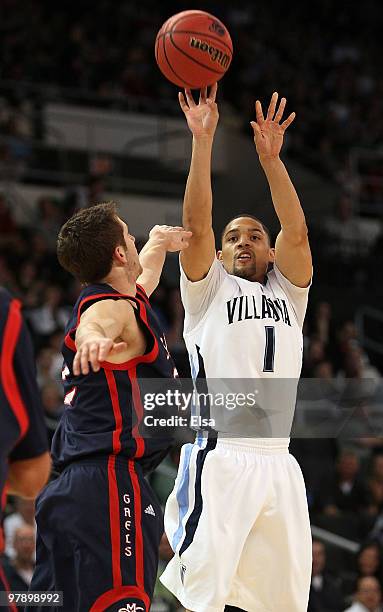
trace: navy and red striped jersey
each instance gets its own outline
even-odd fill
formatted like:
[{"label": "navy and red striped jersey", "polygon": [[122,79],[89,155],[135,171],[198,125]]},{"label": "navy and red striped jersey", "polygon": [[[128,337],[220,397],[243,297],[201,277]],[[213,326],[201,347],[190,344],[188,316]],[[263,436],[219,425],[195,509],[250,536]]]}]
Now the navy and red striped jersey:
[{"label": "navy and red striped jersey", "polygon": [[[109,285],[100,283],[87,286],[82,290],[66,328],[62,352],[64,357],[63,380],[65,395],[65,409],[52,441],[52,456],[55,468],[60,471],[69,463],[89,456],[114,454],[134,459],[141,465],[145,473],[154,469],[167,453],[172,441],[168,431],[167,436],[153,432],[153,436],[141,435],[140,425],[144,418],[144,407],[143,396],[148,385],[153,391],[153,383],[157,389],[177,389],[180,385],[175,365],[168,351],[165,338],[145,291],[137,284],[136,296],[127,296],[119,293]],[[81,316],[92,304],[105,299],[128,299],[133,306],[138,323],[146,336],[146,353],[121,364],[116,364],[106,361],[102,363],[99,371],[77,376],[73,375],[73,360],[76,352],[75,335]]]},{"label": "navy and red striped jersey", "polygon": [[[36,369],[31,338],[21,313],[21,303],[15,299],[4,289],[0,287],[0,497],[1,501],[0,510],[0,521],[5,502],[6,492],[5,485],[7,478],[9,462],[34,458],[48,451],[48,443],[47,434],[39,392],[36,380]],[[3,547],[3,538],[0,528],[0,553]]]}]

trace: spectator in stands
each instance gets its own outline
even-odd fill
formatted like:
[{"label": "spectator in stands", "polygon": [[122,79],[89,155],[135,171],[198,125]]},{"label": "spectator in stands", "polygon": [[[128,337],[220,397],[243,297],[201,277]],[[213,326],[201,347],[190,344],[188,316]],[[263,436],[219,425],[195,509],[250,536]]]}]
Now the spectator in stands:
[{"label": "spectator in stands", "polygon": [[308,348],[304,354],[303,358],[302,377],[313,377],[315,369],[318,364],[322,362],[326,359],[325,350],[325,346],[323,342],[320,338],[315,336],[310,336],[309,341]]},{"label": "spectator in stands", "polygon": [[25,523],[17,528],[14,533],[13,542],[13,548],[15,552],[14,558],[10,561],[4,563],[4,569],[11,591],[27,591],[31,582],[35,565],[35,555],[36,535],[34,527]]},{"label": "spectator in stands", "polygon": [[[344,355],[343,367],[338,374],[339,377],[348,378],[367,379],[379,383],[382,377],[378,369],[371,364],[366,354],[356,342],[349,342],[345,356]],[[376,384],[374,384],[372,390],[376,388]]]},{"label": "spectator in stands", "polygon": [[366,506],[367,498],[366,488],[359,475],[359,460],[356,454],[350,450],[343,450],[340,455],[337,462],[335,475],[326,479],[328,484],[324,483],[322,491],[319,495],[324,513],[328,515],[338,515],[341,513],[357,513]]},{"label": "spectator in stands", "polygon": [[382,612],[382,605],[381,588],[378,580],[374,577],[363,577],[358,579],[356,592],[354,596],[354,603],[344,612]]},{"label": "spectator in stands", "polygon": [[375,221],[362,218],[355,215],[351,197],[346,193],[341,193],[336,203],[335,213],[325,219],[324,227],[328,248],[328,255],[341,260],[346,263],[361,258],[366,257],[372,249],[380,233],[380,226]]},{"label": "spectator in stands", "polygon": [[377,395],[380,386],[381,376],[378,370],[368,362],[367,356],[357,344],[351,344],[349,350],[344,359],[343,369],[338,373],[337,380],[339,384],[340,394],[339,406],[344,412],[347,418],[338,435],[346,440],[346,445],[348,444],[347,440],[368,437],[374,437],[381,427],[380,411],[374,411],[374,406],[379,404],[379,399]]},{"label": "spectator in stands", "polygon": [[18,274],[18,284],[22,292],[24,293],[39,286],[40,279],[38,277],[38,271],[36,265],[30,261],[26,260],[20,267]]},{"label": "spectator in stands", "polygon": [[43,347],[40,351],[37,357],[37,378],[38,384],[40,388],[44,385],[55,381],[55,376],[53,367],[54,355],[54,351],[49,347]]},{"label": "spectator in stands", "polygon": [[4,552],[9,559],[14,560],[16,553],[13,544],[15,532],[20,527],[26,524],[32,527],[36,532],[35,513],[35,505],[34,500],[19,497],[15,497],[15,511],[6,517],[3,523],[5,540],[5,548]]},{"label": "spectator in stands", "polygon": [[344,603],[342,593],[336,580],[326,570],[326,551],[323,543],[318,540],[314,539],[312,553],[313,557],[312,566],[312,576],[309,599],[308,612],[340,612],[344,607]]},{"label": "spectator in stands", "polygon": [[63,221],[63,219],[58,202],[52,197],[44,195],[37,200],[37,210],[36,227],[43,237],[50,251],[54,252],[56,248],[57,236]]},{"label": "spectator in stands", "polygon": [[334,377],[333,366],[331,361],[326,360],[318,363],[314,368],[313,373],[314,377],[326,381],[332,382]]},{"label": "spectator in stands", "polygon": [[70,207],[66,212],[68,216],[70,216],[82,208],[86,208],[91,206],[98,202],[105,201],[105,192],[106,190],[105,179],[102,175],[92,174],[88,177],[87,186],[80,186],[75,190],[74,197],[69,201]]},{"label": "spectator in stands", "polygon": [[368,504],[366,510],[368,514],[375,518],[377,516],[383,511],[383,480],[376,476],[377,475],[372,475],[368,480]]},{"label": "spectator in stands", "polygon": [[321,341],[326,348],[328,346],[333,335],[332,311],[331,306],[328,302],[322,301],[324,302],[319,302],[315,310],[315,314],[312,323],[312,330],[314,335]]},{"label": "spectator in stands", "polygon": [[359,577],[368,577],[372,576],[378,579],[381,584],[383,576],[382,575],[382,554],[379,546],[377,542],[370,542],[363,546],[358,553],[357,560],[357,568]]},{"label": "spectator in stands", "polygon": [[45,290],[42,302],[40,306],[30,312],[28,317],[35,335],[40,336],[42,340],[47,340],[49,336],[59,329],[64,330],[69,314],[69,309],[63,303],[63,293],[60,287],[53,285],[48,285]]},{"label": "spectator in stands", "polygon": [[318,255],[322,261],[331,264],[325,268],[328,269],[328,281],[335,284],[341,285],[353,283],[354,287],[362,288],[368,281],[367,264],[381,231],[381,226],[376,220],[364,218],[355,214],[351,196],[343,191],[337,200],[334,213],[325,217],[321,230],[321,242],[326,244],[326,249]]}]

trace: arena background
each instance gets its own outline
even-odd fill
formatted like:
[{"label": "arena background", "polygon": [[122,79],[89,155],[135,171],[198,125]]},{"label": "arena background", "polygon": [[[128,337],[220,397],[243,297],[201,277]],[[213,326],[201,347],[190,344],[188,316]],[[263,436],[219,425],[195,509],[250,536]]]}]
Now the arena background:
[{"label": "arena background", "polygon": [[[302,376],[330,385],[352,379],[359,390],[365,378],[374,382],[356,401],[359,417],[367,414],[370,405],[382,410],[383,324],[381,271],[383,262],[383,91],[381,30],[383,5],[373,0],[354,5],[332,1],[252,3],[149,1],[69,1],[59,4],[41,0],[0,0],[0,283],[21,299],[35,345],[38,374],[48,431],[51,437],[63,408],[60,347],[66,320],[80,288],[59,266],[55,254],[56,233],[67,217],[80,208],[113,198],[141,243],[154,223],[179,224],[192,140],[177,102],[177,88],[164,79],[154,61],[154,41],[157,30],[170,15],[188,8],[204,9],[224,20],[235,44],[233,64],[219,86],[220,122],[214,150],[214,226],[218,237],[227,219],[244,210],[257,215],[276,233],[278,227],[265,178],[259,166],[249,127],[256,97],[266,103],[275,89],[288,99],[288,109],[298,114],[287,135],[283,154],[307,216],[314,261],[314,279],[304,331],[304,362]],[[372,426],[367,437],[293,438],[290,448],[300,461],[306,480],[313,533],[322,543],[314,546],[314,575],[309,611],[342,611],[351,604],[359,576],[374,576],[383,587],[383,441]],[[27,583],[33,568],[33,504],[10,498],[5,523],[8,541],[6,562],[11,586]],[[190,375],[182,335],[183,313],[178,286],[178,265],[176,256],[167,259],[162,282],[153,296],[153,303],[165,328],[169,346],[182,376]],[[175,478],[179,454],[177,447],[150,478],[163,505]],[[181,610],[176,601],[159,585],[152,611]],[[161,545],[161,565],[166,564],[171,552],[166,540]],[[13,533],[26,522],[31,528],[17,533],[13,548]],[[315,576],[325,575],[321,588]]]}]

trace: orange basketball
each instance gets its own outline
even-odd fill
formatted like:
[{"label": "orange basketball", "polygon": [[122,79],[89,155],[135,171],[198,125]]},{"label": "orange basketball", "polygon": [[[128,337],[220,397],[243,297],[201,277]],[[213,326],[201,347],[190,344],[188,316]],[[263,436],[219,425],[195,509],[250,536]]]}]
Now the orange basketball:
[{"label": "orange basketball", "polygon": [[163,25],[157,35],[155,45],[155,55],[158,66],[166,78],[173,83],[183,88],[198,89],[212,84],[222,78],[229,67],[232,59],[233,49],[231,38],[229,32],[219,19],[206,12],[198,10],[187,10],[170,17]]}]

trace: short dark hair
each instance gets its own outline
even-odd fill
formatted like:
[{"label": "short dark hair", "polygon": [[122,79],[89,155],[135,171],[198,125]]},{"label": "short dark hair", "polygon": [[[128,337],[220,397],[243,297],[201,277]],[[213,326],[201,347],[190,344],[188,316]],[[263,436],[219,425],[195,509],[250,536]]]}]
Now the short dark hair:
[{"label": "short dark hair", "polygon": [[59,233],[57,243],[57,255],[61,266],[72,274],[82,283],[94,283],[103,279],[111,272],[114,251],[117,246],[126,246],[122,226],[117,217],[117,206],[115,202],[108,202],[92,206],[76,213],[63,225]]},{"label": "short dark hair", "polygon": [[242,213],[237,215],[227,222],[222,232],[221,237],[221,241],[222,241],[228,226],[233,221],[239,218],[246,217],[250,218],[256,221],[260,224],[267,235],[269,240],[270,245],[272,240],[271,237],[271,233],[268,227],[258,218],[251,214],[246,213]]}]

